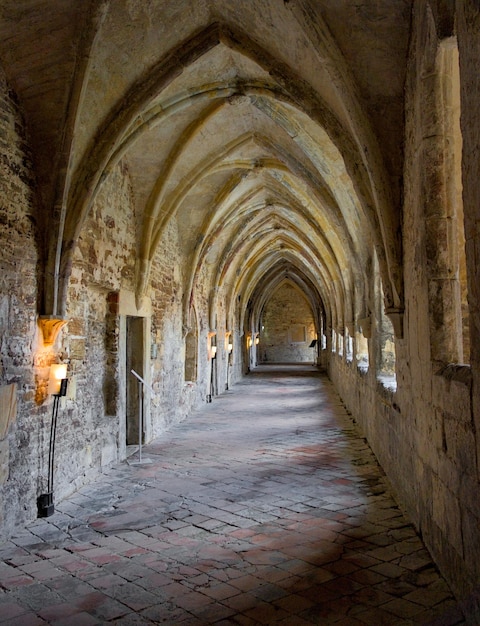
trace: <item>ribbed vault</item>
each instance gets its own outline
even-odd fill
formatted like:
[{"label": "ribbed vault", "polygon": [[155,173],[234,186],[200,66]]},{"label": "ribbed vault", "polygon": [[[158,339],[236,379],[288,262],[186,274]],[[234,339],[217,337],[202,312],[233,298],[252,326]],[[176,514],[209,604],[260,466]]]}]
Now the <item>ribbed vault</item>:
[{"label": "ribbed vault", "polygon": [[[64,12],[56,17],[58,29],[76,15],[77,21],[64,36],[75,42],[77,56],[63,58],[64,71],[74,68],[69,97],[52,115],[51,137],[41,137],[37,129],[48,120],[48,112],[31,119],[33,136],[39,141],[37,159],[41,161],[43,144],[52,146],[55,127],[62,115],[68,120],[57,159],[55,182],[40,182],[44,211],[53,206],[51,217],[43,221],[47,263],[43,312],[55,316],[64,313],[72,256],[85,221],[103,183],[120,162],[127,168],[132,186],[137,224],[136,292],[138,305],[149,292],[152,264],[167,225],[175,222],[182,245],[181,275],[184,283],[184,325],[189,326],[190,308],[200,276],[208,275],[212,327],[216,300],[223,296],[229,304],[229,325],[242,325],[249,301],[257,318],[266,298],[286,275],[305,293],[313,311],[324,310],[329,323],[343,327],[368,314],[367,275],[374,249],[378,257],[387,311],[401,311],[403,306],[398,203],[393,158],[386,158],[365,97],[359,94],[374,85],[355,81],[354,63],[344,41],[337,43],[318,9],[307,0],[294,3],[267,2],[258,15],[258,28],[220,2],[183,3],[157,3],[148,14],[126,1],[87,3],[83,12],[73,3],[65,3]],[[36,100],[21,83],[22,72],[13,63],[11,78],[30,110]],[[22,16],[11,3],[7,9],[22,24]],[[316,13],[314,30],[306,18],[309,11]],[[329,2],[323,10],[336,25]],[[61,37],[51,55],[61,53]],[[165,29],[171,19],[177,28]],[[404,17],[409,3],[401,3]],[[21,36],[12,45],[20,49]],[[37,70],[48,73],[39,63]],[[406,35],[401,44],[406,50]]]}]

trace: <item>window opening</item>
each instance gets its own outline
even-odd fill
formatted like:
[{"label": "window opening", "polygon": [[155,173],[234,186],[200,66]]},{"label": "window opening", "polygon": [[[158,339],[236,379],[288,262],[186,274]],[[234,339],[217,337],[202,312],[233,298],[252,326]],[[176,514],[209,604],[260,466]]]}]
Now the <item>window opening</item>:
[{"label": "window opening", "polygon": [[364,335],[362,331],[357,331],[355,336],[356,342],[356,354],[357,366],[360,370],[365,372],[368,371],[369,365],[368,339]]},{"label": "window opening", "polygon": [[348,328],[346,330],[345,338],[345,342],[346,350],[345,348],[346,361],[350,364],[353,360],[353,340],[351,336],[350,335]]},{"label": "window opening", "polygon": [[344,350],[344,337],[342,333],[338,331],[337,336],[338,348],[338,352],[339,356],[343,356]]},{"label": "window opening", "polygon": [[385,313],[384,302],[384,295],[379,268],[378,260],[375,252],[374,258],[375,294],[376,320],[376,366],[377,378],[384,387],[396,391],[397,386],[396,377],[396,361],[394,331],[392,323]]}]

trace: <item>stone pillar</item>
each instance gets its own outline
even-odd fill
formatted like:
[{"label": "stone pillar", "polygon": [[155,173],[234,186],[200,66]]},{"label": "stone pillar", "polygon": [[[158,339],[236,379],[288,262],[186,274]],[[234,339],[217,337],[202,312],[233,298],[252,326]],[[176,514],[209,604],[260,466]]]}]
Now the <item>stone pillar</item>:
[{"label": "stone pillar", "polygon": [[[480,11],[478,0],[457,0],[457,33],[459,49],[461,93],[461,127],[463,139],[462,179],[466,245],[466,257],[468,280],[471,350],[470,359],[472,374],[472,408],[478,460],[480,457],[479,433],[480,429],[480,284],[478,278],[478,269],[480,257],[480,93],[480,72],[478,71],[480,59]],[[463,514],[462,527],[462,535],[465,548],[465,558],[470,572],[472,584],[480,579],[480,568],[478,557],[480,546],[479,520],[480,514],[479,508],[473,506],[474,490],[478,492],[478,474],[477,481],[465,489],[465,497],[470,504]],[[474,592],[469,599],[475,606],[477,611],[476,616],[480,614],[480,601]]]},{"label": "stone pillar", "polygon": [[[480,59],[480,12],[478,2],[474,0],[457,0],[458,17],[457,22],[460,65],[461,95],[461,127],[463,139],[463,153],[462,174],[468,284],[470,319],[471,353],[470,357],[473,379],[473,405],[476,433],[480,432],[480,344],[480,282],[478,278],[478,267],[480,256],[480,93],[480,74],[478,70]],[[477,457],[480,458],[480,447],[477,440]]]}]

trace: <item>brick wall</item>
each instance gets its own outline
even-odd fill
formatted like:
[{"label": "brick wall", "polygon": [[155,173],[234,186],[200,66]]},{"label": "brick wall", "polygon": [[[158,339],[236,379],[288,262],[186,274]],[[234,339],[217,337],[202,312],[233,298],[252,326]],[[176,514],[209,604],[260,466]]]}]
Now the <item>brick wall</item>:
[{"label": "brick wall", "polygon": [[36,354],[37,254],[35,235],[36,208],[33,194],[34,182],[27,144],[26,132],[17,100],[7,84],[4,76],[0,72],[0,249],[0,397],[2,408],[0,432],[0,537],[9,534],[17,524],[29,519],[35,514],[38,482],[38,460],[37,449],[42,443],[44,434],[42,426],[49,411],[37,402],[43,397],[42,376],[49,363],[49,354]]}]

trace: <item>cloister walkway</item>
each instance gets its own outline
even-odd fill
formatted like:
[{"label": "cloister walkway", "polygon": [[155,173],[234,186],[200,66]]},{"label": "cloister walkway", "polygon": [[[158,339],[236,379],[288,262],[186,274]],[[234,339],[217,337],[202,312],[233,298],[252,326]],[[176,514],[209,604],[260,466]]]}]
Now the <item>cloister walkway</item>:
[{"label": "cloister walkway", "polygon": [[395,504],[385,477],[330,384],[313,366],[261,366],[240,383],[143,449],[150,464],[121,463],[105,472],[100,479],[57,505],[55,514],[19,530],[10,542],[0,546],[0,624],[89,626],[95,624],[179,624],[191,626],[212,624],[357,625],[435,624],[445,626],[464,623],[459,609],[414,529]]}]

